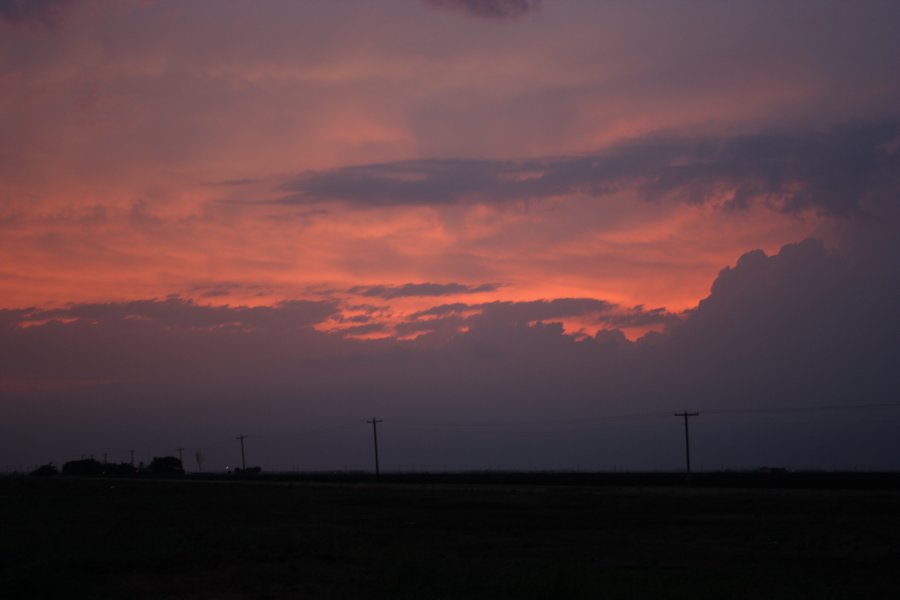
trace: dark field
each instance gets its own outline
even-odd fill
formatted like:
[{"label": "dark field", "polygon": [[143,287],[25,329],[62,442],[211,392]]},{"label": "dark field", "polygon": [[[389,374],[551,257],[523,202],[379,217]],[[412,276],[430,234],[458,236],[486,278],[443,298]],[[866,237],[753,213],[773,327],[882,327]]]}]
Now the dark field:
[{"label": "dark field", "polygon": [[518,482],[513,478],[500,484],[459,480],[444,483],[339,481],[335,482],[94,479],[4,477],[0,481],[0,594],[4,598],[424,598],[895,598],[900,588],[900,492],[893,490],[752,489],[666,486],[648,487]]}]

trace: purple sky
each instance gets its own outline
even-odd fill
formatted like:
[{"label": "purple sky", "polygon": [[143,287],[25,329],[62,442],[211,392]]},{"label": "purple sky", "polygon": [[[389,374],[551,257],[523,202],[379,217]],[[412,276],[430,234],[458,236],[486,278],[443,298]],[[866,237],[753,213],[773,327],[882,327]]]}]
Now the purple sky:
[{"label": "purple sky", "polygon": [[239,461],[238,434],[247,434],[248,461],[268,469],[359,469],[371,466],[371,417],[381,418],[382,466],[390,469],[679,469],[683,460],[683,430],[673,411],[700,410],[691,430],[696,468],[899,469],[900,453],[900,7],[896,2],[610,3],[581,0],[218,1],[0,0],[0,453],[0,472],[92,455],[145,461],[185,447],[188,469],[201,449],[211,470]]}]

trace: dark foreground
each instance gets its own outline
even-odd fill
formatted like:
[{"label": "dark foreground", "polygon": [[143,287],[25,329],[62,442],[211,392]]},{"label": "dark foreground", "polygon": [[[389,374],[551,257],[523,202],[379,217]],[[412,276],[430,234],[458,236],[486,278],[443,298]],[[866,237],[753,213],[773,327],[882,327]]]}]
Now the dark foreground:
[{"label": "dark foreground", "polygon": [[460,484],[338,483],[131,480],[0,477],[0,591],[3,598],[314,598],[605,598],[892,598],[900,588],[900,491],[680,488]]}]

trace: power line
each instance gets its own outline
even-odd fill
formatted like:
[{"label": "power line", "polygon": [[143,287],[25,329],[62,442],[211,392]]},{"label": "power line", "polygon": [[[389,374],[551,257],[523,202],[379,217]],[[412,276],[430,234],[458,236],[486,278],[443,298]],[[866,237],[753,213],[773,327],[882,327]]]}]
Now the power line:
[{"label": "power line", "polygon": [[[561,419],[551,419],[463,421],[434,421],[426,419],[390,418],[391,423],[400,427],[434,429],[517,429],[559,427],[587,427],[592,425],[625,421],[638,421],[670,417],[672,412],[661,410],[629,413],[591,415]],[[755,407],[715,408],[701,407],[697,410],[707,415],[781,414],[827,412],[857,412],[877,410],[893,410],[900,409],[900,403],[868,403],[858,404],[811,406],[777,406]],[[293,438],[299,435],[314,433],[327,433],[350,430],[355,427],[351,424],[330,422],[326,424],[300,427],[290,432],[261,434],[269,438]]]},{"label": "power line", "polygon": [[[495,428],[542,427],[550,426],[585,425],[596,423],[657,418],[671,415],[669,411],[651,411],[647,412],[586,416],[577,418],[516,421],[477,421],[433,422],[405,419],[391,419],[392,423],[409,426],[417,426],[435,428],[463,428],[472,427]],[[748,408],[726,408],[722,409],[708,408],[697,409],[705,414],[722,415],[737,414],[766,414],[814,412],[858,411],[884,409],[900,409],[900,403],[870,403],[864,404],[809,406],[760,407]]]},{"label": "power line", "polygon": [[655,411],[657,412],[631,413],[613,415],[601,415],[564,419],[527,420],[513,421],[468,421],[432,422],[419,420],[401,419],[391,419],[392,423],[409,426],[436,428],[461,428],[472,427],[495,428],[539,427],[554,426],[576,426],[594,423],[662,417],[670,415],[669,411]]},{"label": "power line", "polygon": [[900,409],[900,403],[870,403],[866,404],[831,405],[813,406],[788,406],[770,407],[703,409],[705,414],[767,414],[810,412],[825,412],[848,411],[876,410],[881,409]]}]

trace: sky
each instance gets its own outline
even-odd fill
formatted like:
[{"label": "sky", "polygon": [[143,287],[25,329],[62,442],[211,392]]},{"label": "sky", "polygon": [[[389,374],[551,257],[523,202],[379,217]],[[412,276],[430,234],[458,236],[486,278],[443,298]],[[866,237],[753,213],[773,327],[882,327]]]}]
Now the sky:
[{"label": "sky", "polygon": [[683,467],[683,424],[672,412],[699,411],[690,424],[694,469],[900,469],[900,4],[893,1],[611,2],[588,0],[283,0],[192,2],[169,0],[0,0],[0,472],[91,456],[119,462],[185,452],[186,468],[223,469],[240,461],[239,435],[246,434],[247,463],[271,470],[371,469],[371,418],[378,417],[381,466],[387,470],[466,469],[676,470]]}]

